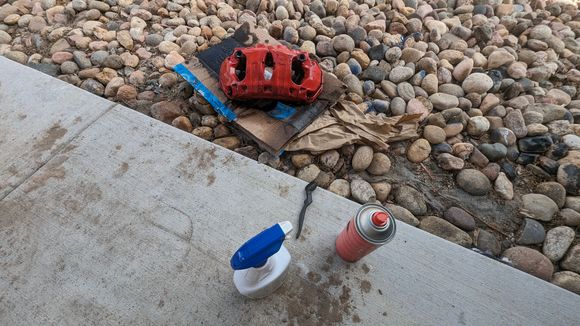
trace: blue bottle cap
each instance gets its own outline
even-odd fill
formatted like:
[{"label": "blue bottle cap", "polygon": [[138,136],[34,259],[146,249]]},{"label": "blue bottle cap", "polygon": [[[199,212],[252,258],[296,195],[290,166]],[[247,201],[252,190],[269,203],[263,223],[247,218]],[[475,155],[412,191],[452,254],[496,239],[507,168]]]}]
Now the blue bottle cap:
[{"label": "blue bottle cap", "polygon": [[278,252],[285,238],[286,234],[290,232],[292,228],[291,224],[288,222],[283,222],[274,225],[255,236],[241,246],[232,257],[230,261],[231,267],[235,270],[241,270],[251,268],[257,268],[262,266],[267,262],[268,258]]}]

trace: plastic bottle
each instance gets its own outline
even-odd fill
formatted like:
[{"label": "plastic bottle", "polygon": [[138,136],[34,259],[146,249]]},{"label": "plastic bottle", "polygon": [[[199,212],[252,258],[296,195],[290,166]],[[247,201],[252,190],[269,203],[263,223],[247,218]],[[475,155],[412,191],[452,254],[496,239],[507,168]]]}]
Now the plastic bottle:
[{"label": "plastic bottle", "polygon": [[288,220],[274,225],[249,240],[240,247],[232,257],[230,261],[231,267],[235,270],[233,280],[236,287],[241,294],[250,298],[256,299],[265,297],[272,293],[280,287],[287,273],[291,257],[287,249],[283,246],[283,242],[288,234],[292,231],[292,225]]}]

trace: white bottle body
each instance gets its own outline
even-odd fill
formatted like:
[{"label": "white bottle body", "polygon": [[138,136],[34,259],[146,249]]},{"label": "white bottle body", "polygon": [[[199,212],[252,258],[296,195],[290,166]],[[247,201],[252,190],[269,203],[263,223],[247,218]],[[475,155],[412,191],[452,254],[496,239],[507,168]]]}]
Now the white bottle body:
[{"label": "white bottle body", "polygon": [[265,265],[261,267],[234,271],[233,281],[236,287],[241,294],[247,297],[255,299],[266,297],[278,289],[282,284],[287,273],[291,258],[287,249],[282,245],[277,253],[269,257]]}]

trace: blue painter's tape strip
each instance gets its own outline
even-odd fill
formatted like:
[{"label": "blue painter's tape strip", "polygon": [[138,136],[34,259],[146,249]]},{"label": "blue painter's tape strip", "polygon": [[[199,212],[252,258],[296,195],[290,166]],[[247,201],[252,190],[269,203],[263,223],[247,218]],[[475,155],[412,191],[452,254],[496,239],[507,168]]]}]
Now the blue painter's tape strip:
[{"label": "blue painter's tape strip", "polygon": [[274,118],[279,120],[283,120],[288,118],[292,116],[296,113],[296,109],[293,107],[284,104],[280,102],[277,102],[276,106],[272,110],[268,112],[269,115]]},{"label": "blue painter's tape strip", "polygon": [[225,117],[230,121],[234,121],[237,117],[235,113],[223,103],[188,69],[182,64],[178,64],[173,68],[175,72],[182,76],[185,80],[193,86],[195,90],[203,96],[213,107],[217,112]]}]

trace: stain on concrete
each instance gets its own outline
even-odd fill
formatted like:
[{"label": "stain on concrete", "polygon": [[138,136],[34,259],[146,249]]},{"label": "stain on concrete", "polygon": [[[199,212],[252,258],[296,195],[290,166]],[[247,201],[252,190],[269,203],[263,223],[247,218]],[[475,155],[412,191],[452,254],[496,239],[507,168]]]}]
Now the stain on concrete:
[{"label": "stain on concrete", "polygon": [[362,267],[363,272],[366,274],[368,274],[370,270],[370,269],[366,263],[363,263],[361,269]]},{"label": "stain on concrete", "polygon": [[361,321],[361,319],[359,315],[358,314],[354,314],[352,317],[352,321],[355,323],[360,323]]},{"label": "stain on concrete", "polygon": [[199,169],[207,169],[215,167],[214,162],[217,157],[216,152],[217,148],[213,147],[202,151],[198,157],[197,158],[197,166],[195,166]]},{"label": "stain on concrete", "polygon": [[79,146],[72,144],[68,144],[63,150],[62,152],[63,154],[68,153],[77,148]]},{"label": "stain on concrete", "polygon": [[15,166],[11,165],[7,170],[10,175],[13,176],[17,176],[19,175],[19,171],[18,170]]},{"label": "stain on concrete", "polygon": [[362,280],[360,285],[360,289],[365,293],[369,293],[372,287],[371,283],[367,280]]},{"label": "stain on concrete", "polygon": [[54,146],[56,142],[60,139],[67,133],[67,129],[61,127],[59,123],[55,123],[51,128],[47,130],[45,136],[41,139],[37,141],[33,147],[33,150],[41,152],[43,151],[50,150]]},{"label": "stain on concrete", "polygon": [[65,168],[60,166],[41,172],[43,173],[33,175],[30,179],[26,184],[26,185],[23,189],[24,192],[27,193],[34,191],[42,187],[46,184],[49,179],[63,179],[66,173]]},{"label": "stain on concrete", "polygon": [[67,190],[68,197],[63,200],[63,204],[65,208],[69,211],[74,213],[78,213],[82,211],[89,205],[102,199],[102,192],[96,183],[88,182],[81,182],[77,185],[76,185],[73,192],[70,192]]},{"label": "stain on concrete", "polygon": [[307,276],[308,280],[314,283],[316,283],[320,282],[321,278],[321,275],[315,272],[311,271],[307,273]]},{"label": "stain on concrete", "polygon": [[289,186],[287,185],[279,185],[278,188],[279,193],[280,197],[287,198],[289,191]]},{"label": "stain on concrete", "polygon": [[20,113],[19,115],[18,113],[18,118],[19,120],[23,120],[27,118],[27,115],[25,114]]},{"label": "stain on concrete", "polygon": [[115,146],[116,151],[117,150],[121,150],[122,149],[122,145],[120,144],[119,144]]},{"label": "stain on concrete", "polygon": [[221,164],[225,166],[226,166],[232,163],[235,163],[235,158],[233,154],[229,153],[222,159]]},{"label": "stain on concrete", "polygon": [[459,316],[458,320],[459,324],[463,325],[467,325],[465,318],[465,312],[462,311]]},{"label": "stain on concrete", "polygon": [[[350,315],[352,310],[356,308],[351,305],[351,290],[348,286],[342,285],[337,286],[335,281],[327,281],[317,286],[314,285],[310,282],[299,277],[290,277],[285,284],[281,287],[279,291],[284,297],[284,301],[285,309],[288,315],[287,323],[290,325],[325,325],[344,322]],[[337,296],[330,293],[336,293],[336,292],[341,293]],[[298,273],[294,273],[290,275],[295,275]]]},{"label": "stain on concrete", "polygon": [[[186,159],[178,164],[177,168],[186,179],[192,180],[196,174],[195,171],[199,170],[203,170],[203,174],[211,173],[215,165],[215,161],[217,157],[216,152],[217,148],[210,148],[201,150],[197,148],[191,150]],[[192,166],[192,164],[195,160],[195,166]]]},{"label": "stain on concrete", "polygon": [[[0,270],[3,276],[12,276],[10,282],[10,286],[18,288],[21,283],[26,282],[26,276],[34,266],[34,260],[38,250],[37,233],[37,224],[33,218],[25,213],[28,206],[32,205],[32,201],[23,198],[19,198],[14,200],[5,199],[0,202]],[[0,303],[0,308],[4,305]],[[2,280],[7,282],[7,279]],[[2,315],[0,310],[0,316]]]},{"label": "stain on concrete", "polygon": [[117,178],[123,176],[129,169],[129,164],[126,162],[122,162],[119,167],[114,173],[113,175]]},{"label": "stain on concrete", "polygon": [[215,183],[216,178],[215,174],[213,172],[211,173],[207,176],[207,184],[205,185],[209,186],[213,185],[214,181]]}]

